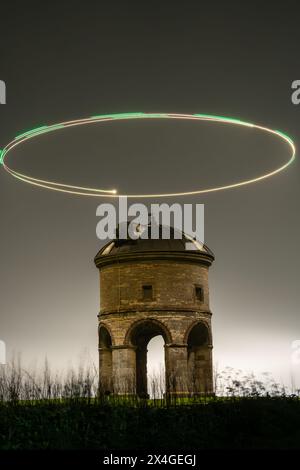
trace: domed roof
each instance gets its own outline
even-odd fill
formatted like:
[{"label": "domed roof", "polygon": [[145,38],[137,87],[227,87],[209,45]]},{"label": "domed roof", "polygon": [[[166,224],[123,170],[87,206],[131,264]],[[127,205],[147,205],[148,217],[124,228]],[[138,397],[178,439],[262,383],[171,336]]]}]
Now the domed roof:
[{"label": "domed roof", "polygon": [[[190,236],[173,228],[159,225],[158,238],[156,239],[150,238],[141,238],[143,230],[140,231],[141,234],[138,238],[134,240],[130,238],[126,239],[122,239],[118,238],[118,230],[116,239],[109,242],[103,247],[100,249],[95,258],[95,262],[97,266],[101,264],[106,264],[104,260],[105,258],[109,259],[123,257],[128,258],[129,255],[134,256],[142,257],[143,254],[152,257],[159,253],[172,256],[176,256],[176,254],[197,256],[201,255],[210,260],[209,265],[214,259],[214,255],[210,249],[205,244],[201,244]],[[164,230],[170,230],[170,235],[167,239],[163,238],[163,234]]]}]

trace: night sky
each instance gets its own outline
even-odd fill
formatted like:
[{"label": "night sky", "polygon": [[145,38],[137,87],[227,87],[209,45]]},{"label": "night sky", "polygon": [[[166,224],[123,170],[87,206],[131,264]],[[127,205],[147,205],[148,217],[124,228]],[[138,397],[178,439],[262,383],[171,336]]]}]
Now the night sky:
[{"label": "night sky", "polygon": [[[299,63],[300,22],[296,2],[269,3],[255,2],[115,2],[1,2],[0,77],[7,85],[7,105],[0,105],[0,149],[16,135],[36,126],[107,113],[136,112],[208,113],[235,117],[284,131],[299,143],[300,106],[291,103],[291,82],[300,78]],[[300,183],[298,160],[287,170],[263,182],[237,189],[195,197],[172,199],[163,202],[205,203],[205,241],[217,257],[210,271],[210,298],[213,315],[214,361],[219,367],[230,366],[256,372],[269,371],[288,384],[291,372],[300,377],[300,365],[291,365],[291,342],[300,338],[299,302]],[[96,237],[96,209],[100,199],[71,196],[37,188],[16,180],[0,168],[1,243],[0,248],[0,338],[6,342],[8,355],[20,352],[26,364],[43,361],[46,354],[55,368],[77,363],[85,352],[97,363],[97,314],[99,310],[98,272],[92,260],[102,244]],[[115,188],[124,193],[181,191],[233,182],[258,175],[283,163],[288,157],[288,148],[278,141],[250,130],[209,124],[147,120],[98,125],[45,136],[26,144],[7,158],[11,166],[37,177],[52,178],[66,183]],[[159,353],[152,352],[152,367],[159,359]]]}]

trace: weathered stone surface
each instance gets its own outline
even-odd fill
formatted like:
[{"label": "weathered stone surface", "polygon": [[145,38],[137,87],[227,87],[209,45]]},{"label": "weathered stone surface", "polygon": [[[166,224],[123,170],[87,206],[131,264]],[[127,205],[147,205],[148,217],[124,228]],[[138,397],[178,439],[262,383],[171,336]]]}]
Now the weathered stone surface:
[{"label": "weathered stone surface", "polygon": [[[159,251],[160,240],[156,240],[158,249],[152,253],[140,251],[132,253],[115,253],[110,256],[96,256],[96,263],[100,271],[99,355],[100,375],[100,390],[116,393],[137,393],[141,395],[147,394],[147,344],[153,336],[163,335],[165,345],[166,392],[173,394],[184,394],[213,393],[211,315],[209,304],[208,270],[214,258],[211,253],[195,252]],[[143,298],[143,289],[145,285],[152,286],[153,297],[150,301]],[[196,295],[196,287],[203,288],[203,300],[199,300]]]}]

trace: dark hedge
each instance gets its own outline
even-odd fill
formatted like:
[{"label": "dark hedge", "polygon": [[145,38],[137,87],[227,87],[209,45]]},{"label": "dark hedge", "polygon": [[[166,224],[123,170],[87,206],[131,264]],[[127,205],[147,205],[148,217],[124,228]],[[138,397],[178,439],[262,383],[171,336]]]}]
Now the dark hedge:
[{"label": "dark hedge", "polygon": [[221,448],[300,448],[300,400],[295,397],[274,398],[246,398],[226,400],[216,399],[203,404],[181,405],[168,407],[142,406],[133,406],[121,404],[110,405],[88,400],[56,402],[44,401],[33,403],[0,403],[0,450],[27,449],[134,449],[145,450],[150,448],[167,450],[176,449],[183,450]]}]

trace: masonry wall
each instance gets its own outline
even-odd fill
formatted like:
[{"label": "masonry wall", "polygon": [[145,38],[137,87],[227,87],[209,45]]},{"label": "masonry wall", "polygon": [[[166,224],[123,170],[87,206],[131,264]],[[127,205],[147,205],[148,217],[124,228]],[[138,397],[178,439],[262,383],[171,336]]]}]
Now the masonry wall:
[{"label": "masonry wall", "polygon": [[[129,262],[110,265],[102,267],[100,273],[100,313],[130,309],[142,309],[145,305],[143,298],[142,286],[150,283],[153,287],[154,301],[146,301],[150,308],[177,308],[175,309],[209,310],[208,266],[198,265],[194,263],[187,264],[182,262],[162,261],[148,262]],[[203,286],[204,292],[204,302],[198,301],[195,296],[195,285]]]},{"label": "masonry wall", "polygon": [[[99,321],[101,325],[107,328],[112,340],[112,381],[114,389],[122,393],[126,393],[126,376],[132,391],[136,385],[136,361],[137,355],[136,348],[131,339],[131,332],[141,324],[141,336],[144,322],[153,323],[154,332],[162,334],[165,341],[166,377],[171,393],[187,393],[189,387],[188,382],[196,371],[199,380],[193,391],[201,393],[207,392],[211,393],[213,389],[212,378],[212,357],[211,314],[209,306],[208,265],[168,260],[138,260],[102,266],[100,270],[100,310]],[[201,353],[189,350],[187,340],[189,332],[199,321],[207,327],[208,333],[208,341],[206,346],[202,348]],[[143,300],[143,285],[153,285],[153,300]],[[195,286],[202,287],[203,291],[203,301],[198,300],[195,293]],[[101,362],[104,372],[103,358],[102,354]],[[141,365],[142,369],[146,367],[145,363]]]}]

